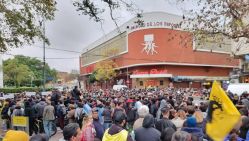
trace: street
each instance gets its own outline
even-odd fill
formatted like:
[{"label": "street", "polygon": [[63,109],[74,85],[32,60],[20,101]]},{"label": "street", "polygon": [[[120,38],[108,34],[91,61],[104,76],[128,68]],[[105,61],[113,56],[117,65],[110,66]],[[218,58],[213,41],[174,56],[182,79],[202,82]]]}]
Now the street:
[{"label": "street", "polygon": [[63,132],[62,134],[63,131],[59,128],[58,127],[57,133],[53,136],[52,137],[49,141],[58,141],[63,138]]}]

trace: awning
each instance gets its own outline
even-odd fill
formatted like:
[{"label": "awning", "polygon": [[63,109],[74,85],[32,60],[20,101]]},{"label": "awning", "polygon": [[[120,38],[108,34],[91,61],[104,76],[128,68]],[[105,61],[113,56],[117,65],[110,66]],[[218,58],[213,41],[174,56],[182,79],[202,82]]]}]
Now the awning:
[{"label": "awning", "polygon": [[171,78],[172,76],[172,74],[136,74],[134,75],[130,75],[130,78],[167,78],[167,77]]},{"label": "awning", "polygon": [[225,80],[229,80],[229,77],[219,76],[213,76],[215,77],[211,76],[175,76],[174,79],[181,80],[203,80],[210,81],[219,80],[217,81]]}]

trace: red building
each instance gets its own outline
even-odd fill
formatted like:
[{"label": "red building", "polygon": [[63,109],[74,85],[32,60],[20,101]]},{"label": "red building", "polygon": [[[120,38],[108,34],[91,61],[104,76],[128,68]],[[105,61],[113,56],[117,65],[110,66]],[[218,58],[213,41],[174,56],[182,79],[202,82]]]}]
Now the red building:
[{"label": "red building", "polygon": [[234,59],[229,56],[231,45],[229,40],[220,46],[212,41],[206,42],[195,41],[191,33],[183,31],[180,25],[181,17],[175,15],[159,12],[154,12],[152,13],[145,13],[142,18],[143,24],[138,25],[136,24],[137,18],[132,19],[120,27],[121,28],[112,32],[88,46],[81,56],[80,61],[80,73],[85,86],[87,89],[91,85],[88,80],[88,76],[94,71],[94,67],[97,62],[107,59],[112,59],[117,64],[118,68],[116,68],[118,75],[113,81],[109,82],[105,85],[110,87],[117,82],[123,82],[130,87],[135,88],[143,88],[152,86],[161,87],[167,87],[171,81],[175,87],[200,87],[208,82],[215,80],[223,81],[224,80],[229,80],[229,73],[233,68],[237,68],[239,64],[239,60]]}]

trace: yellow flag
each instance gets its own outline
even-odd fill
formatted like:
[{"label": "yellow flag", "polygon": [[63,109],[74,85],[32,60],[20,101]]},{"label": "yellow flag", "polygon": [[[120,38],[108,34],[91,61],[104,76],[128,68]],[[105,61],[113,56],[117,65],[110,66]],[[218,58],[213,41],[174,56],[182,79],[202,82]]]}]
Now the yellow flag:
[{"label": "yellow flag", "polygon": [[238,122],[240,119],[240,114],[232,102],[221,87],[216,81],[214,81],[210,95],[210,101],[208,109],[206,131],[209,136],[215,141],[223,141],[224,139],[234,127]]}]

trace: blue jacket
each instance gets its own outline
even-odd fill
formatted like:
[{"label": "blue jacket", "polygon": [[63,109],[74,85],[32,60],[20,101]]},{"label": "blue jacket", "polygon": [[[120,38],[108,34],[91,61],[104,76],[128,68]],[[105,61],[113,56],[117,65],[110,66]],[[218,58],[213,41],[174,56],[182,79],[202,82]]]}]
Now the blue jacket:
[{"label": "blue jacket", "polygon": [[102,140],[103,134],[104,136],[104,128],[102,124],[101,126],[101,122],[100,124],[99,120],[93,120],[93,124],[96,132],[96,137],[101,140]]},{"label": "blue jacket", "polygon": [[[237,137],[237,141],[249,141],[247,139],[245,140],[239,137]],[[230,141],[230,135],[229,135],[223,140],[226,141]]]},{"label": "blue jacket", "polygon": [[246,135],[246,141],[249,141],[249,130]]},{"label": "blue jacket", "polygon": [[195,127],[183,127],[181,130],[189,133],[198,137],[200,141],[201,140],[202,140],[204,136],[203,130],[201,128]]}]

